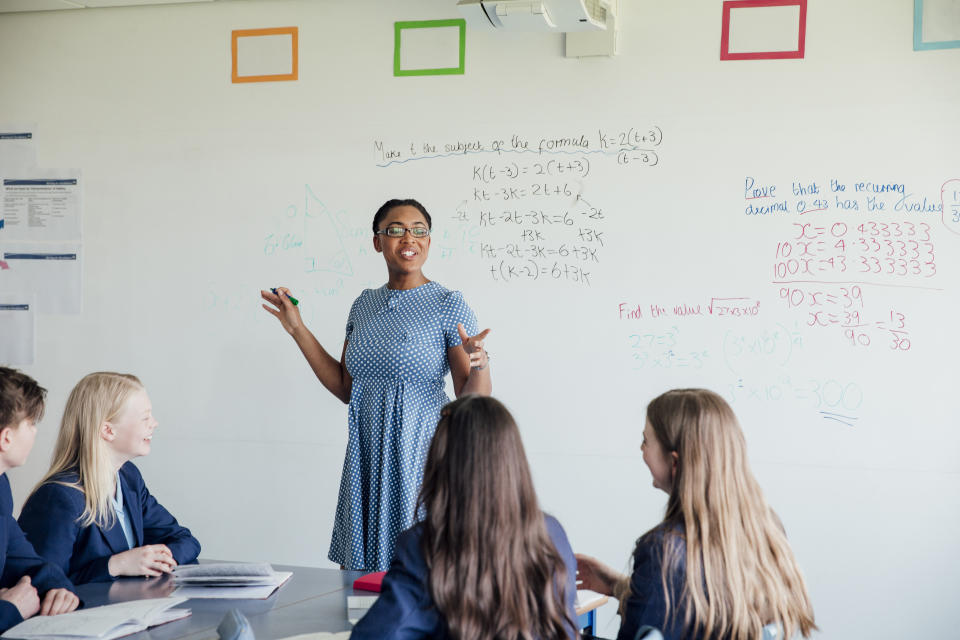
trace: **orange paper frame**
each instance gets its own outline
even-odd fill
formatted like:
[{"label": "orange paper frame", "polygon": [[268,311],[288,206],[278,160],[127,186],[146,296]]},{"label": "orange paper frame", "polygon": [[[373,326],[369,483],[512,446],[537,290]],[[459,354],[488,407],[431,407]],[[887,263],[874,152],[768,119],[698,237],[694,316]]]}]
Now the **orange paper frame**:
[{"label": "orange paper frame", "polygon": [[[231,41],[232,67],[231,79],[233,83],[264,82],[298,80],[298,27],[279,27],[272,28],[233,30]],[[238,38],[254,36],[270,36],[272,35],[290,35],[292,43],[292,69],[290,74],[280,74],[249,76],[238,76]]]}]

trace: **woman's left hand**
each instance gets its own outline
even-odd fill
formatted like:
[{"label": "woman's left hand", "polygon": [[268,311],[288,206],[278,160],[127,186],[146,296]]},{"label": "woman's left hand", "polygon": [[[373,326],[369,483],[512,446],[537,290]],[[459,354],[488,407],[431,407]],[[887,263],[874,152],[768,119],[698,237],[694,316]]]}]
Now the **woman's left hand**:
[{"label": "woman's left hand", "polygon": [[469,358],[471,368],[481,370],[486,369],[489,363],[489,358],[483,346],[485,337],[490,333],[491,329],[486,329],[475,336],[468,336],[462,324],[458,324],[457,329],[462,342],[461,346],[467,354]]}]

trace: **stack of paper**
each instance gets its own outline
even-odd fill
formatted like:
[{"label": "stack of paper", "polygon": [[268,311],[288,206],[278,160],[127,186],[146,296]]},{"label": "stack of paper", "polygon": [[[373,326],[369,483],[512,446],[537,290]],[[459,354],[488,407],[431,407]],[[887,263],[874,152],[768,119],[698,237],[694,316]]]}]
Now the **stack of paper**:
[{"label": "stack of paper", "polygon": [[83,639],[110,640],[141,631],[153,626],[173,621],[190,615],[190,610],[171,608],[187,599],[170,597],[154,599],[139,600],[81,610],[55,616],[35,616],[9,629],[2,634],[3,638],[66,640],[79,640]]},{"label": "stack of paper", "polygon": [[180,565],[173,570],[173,580],[179,587],[173,595],[187,598],[265,599],[292,576],[292,572],[276,572],[269,563],[210,563],[195,565]]},{"label": "stack of paper", "polygon": [[348,621],[352,624],[356,624],[376,601],[382,588],[382,584],[386,571],[368,573],[353,581],[353,588],[347,597],[347,613]]}]

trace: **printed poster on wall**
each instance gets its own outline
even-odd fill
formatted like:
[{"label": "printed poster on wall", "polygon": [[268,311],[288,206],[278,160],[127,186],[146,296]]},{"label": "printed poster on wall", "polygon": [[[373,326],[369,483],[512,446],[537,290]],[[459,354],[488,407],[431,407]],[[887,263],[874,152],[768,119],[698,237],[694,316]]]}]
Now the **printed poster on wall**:
[{"label": "printed poster on wall", "polygon": [[6,123],[0,123],[0,178],[9,175],[20,175],[24,172],[36,167],[36,151],[34,141],[35,126]]},{"label": "printed poster on wall", "polygon": [[0,364],[18,366],[35,364],[35,317],[36,295],[0,293]]},{"label": "printed poster on wall", "polygon": [[0,242],[0,293],[36,294],[36,310],[41,313],[77,314],[81,313],[82,292],[81,245],[77,243],[16,243]]},{"label": "printed poster on wall", "polygon": [[0,177],[0,241],[56,242],[79,241],[82,237],[81,214],[81,185],[79,171],[75,169],[37,169],[23,175]]}]

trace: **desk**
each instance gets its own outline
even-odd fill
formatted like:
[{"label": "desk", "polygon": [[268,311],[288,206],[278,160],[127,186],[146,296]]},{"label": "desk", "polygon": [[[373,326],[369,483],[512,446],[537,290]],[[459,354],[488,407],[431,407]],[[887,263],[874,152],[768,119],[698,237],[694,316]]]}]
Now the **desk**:
[{"label": "desk", "polygon": [[[277,565],[273,565],[277,571],[292,571],[294,576],[268,598],[263,600],[191,599],[178,606],[192,610],[191,616],[126,637],[132,640],[210,640],[218,637],[216,629],[226,612],[233,608],[240,610],[248,619],[258,640],[271,640],[299,634],[321,631],[342,631],[350,628],[346,613],[346,596],[354,580],[364,572]],[[87,607],[104,605],[138,599],[168,596],[173,587],[172,580],[167,576],[159,578],[122,578],[110,583],[91,583],[77,587],[77,592]]]},{"label": "desk", "polygon": [[603,595],[600,599],[592,601],[583,606],[577,606],[575,612],[577,616],[577,627],[581,632],[593,635],[598,631],[596,610],[609,601],[609,597]]},{"label": "desk", "polygon": [[[218,637],[216,629],[226,612],[234,607],[247,616],[257,640],[272,640],[300,634],[322,631],[342,631],[352,628],[347,618],[346,597],[352,590],[352,582],[365,572],[275,565],[277,571],[293,571],[291,579],[265,600],[191,599],[178,606],[192,610],[191,616],[126,637],[132,640],[212,640]],[[91,583],[77,587],[77,592],[87,607],[104,605],[138,599],[168,596],[174,588],[170,577],[158,578],[122,578],[110,583]],[[604,601],[593,603],[591,609],[577,609],[579,628],[596,628],[594,609]]]}]

